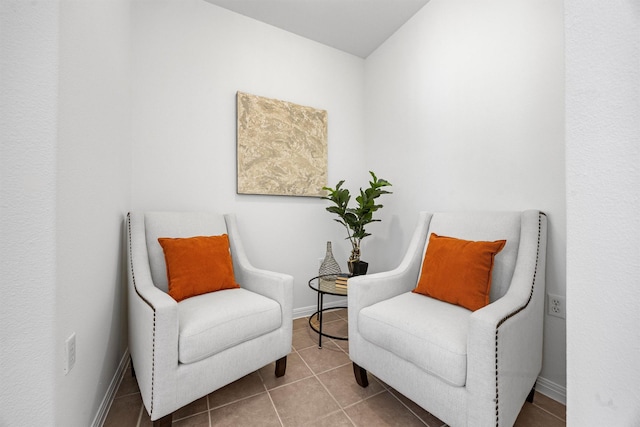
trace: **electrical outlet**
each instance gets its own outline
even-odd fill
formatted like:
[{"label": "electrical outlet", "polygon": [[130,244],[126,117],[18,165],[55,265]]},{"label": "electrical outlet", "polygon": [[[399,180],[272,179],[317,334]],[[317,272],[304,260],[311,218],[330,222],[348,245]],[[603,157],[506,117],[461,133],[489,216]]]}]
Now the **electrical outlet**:
[{"label": "electrical outlet", "polygon": [[547,312],[549,315],[565,319],[566,317],[566,306],[565,297],[551,294],[547,294]]},{"label": "electrical outlet", "polygon": [[76,334],[72,333],[65,341],[65,362],[64,371],[65,375],[68,374],[75,364],[76,360]]}]

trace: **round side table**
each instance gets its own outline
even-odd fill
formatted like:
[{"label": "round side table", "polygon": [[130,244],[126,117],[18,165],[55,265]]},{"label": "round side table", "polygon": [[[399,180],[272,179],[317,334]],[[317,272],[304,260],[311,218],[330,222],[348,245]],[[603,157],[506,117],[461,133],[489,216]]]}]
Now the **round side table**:
[{"label": "round side table", "polygon": [[[331,310],[339,308],[348,308],[345,306],[324,308],[323,306],[324,294],[348,297],[347,296],[347,288],[336,287],[335,273],[331,275],[325,275],[317,276],[309,280],[308,284],[311,289],[317,292],[317,311],[309,317],[309,324],[312,330],[313,330],[319,334],[318,343],[318,347],[322,349],[322,338],[323,336],[334,339],[343,340],[348,340],[348,337],[343,337],[331,335],[323,332],[323,312],[327,310]],[[313,324],[312,320],[315,316],[317,318],[318,328]]]}]

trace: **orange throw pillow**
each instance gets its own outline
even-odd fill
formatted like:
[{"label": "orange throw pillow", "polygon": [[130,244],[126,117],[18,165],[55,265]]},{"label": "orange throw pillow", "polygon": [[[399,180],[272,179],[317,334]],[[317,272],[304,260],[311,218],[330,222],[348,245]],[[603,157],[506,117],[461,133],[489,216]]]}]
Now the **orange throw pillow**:
[{"label": "orange throw pillow", "polygon": [[227,233],[219,236],[202,236],[186,238],[157,238],[164,251],[167,271],[168,285],[168,294],[178,302],[189,297],[225,289],[238,288],[239,286],[235,281]]},{"label": "orange throw pillow", "polygon": [[489,294],[495,255],[504,248],[507,240],[500,240],[492,242],[480,241],[470,241],[449,237],[442,236],[432,233],[429,240],[420,278],[414,292],[418,293],[467,308],[474,311],[489,304]]}]

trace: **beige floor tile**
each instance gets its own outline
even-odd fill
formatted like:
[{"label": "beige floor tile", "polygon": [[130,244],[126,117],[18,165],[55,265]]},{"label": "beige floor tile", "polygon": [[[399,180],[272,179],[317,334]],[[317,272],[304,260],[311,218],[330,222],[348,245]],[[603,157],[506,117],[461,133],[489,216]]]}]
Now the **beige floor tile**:
[{"label": "beige floor tile", "polygon": [[349,341],[347,340],[340,340],[334,339],[333,342],[338,346],[347,354],[349,354]]},{"label": "beige floor tile", "polygon": [[392,388],[389,388],[389,391],[406,406],[417,416],[430,427],[439,427],[446,426],[444,422],[436,417],[396,390]]},{"label": "beige floor tile", "polygon": [[326,322],[330,322],[336,320],[341,319],[340,313],[345,309],[336,309],[334,310],[327,310],[323,312],[323,323]]},{"label": "beige floor tile", "polygon": [[345,320],[348,320],[348,309],[344,308],[346,309],[340,309],[336,310],[336,314],[341,318]]},{"label": "beige floor tile", "polygon": [[281,425],[278,416],[270,399],[266,392],[211,411],[210,414],[212,426],[221,427],[280,427]]},{"label": "beige floor tile", "polygon": [[[142,427],[152,427],[152,423],[149,416],[147,412],[143,408],[142,412],[139,425],[137,426]],[[121,426],[124,427],[124,426],[125,425]]]},{"label": "beige floor tile", "polygon": [[274,404],[282,422],[285,427],[291,426],[296,427],[319,419],[340,409],[338,405],[322,385],[315,377],[312,377],[269,391]]},{"label": "beige floor tile", "polygon": [[334,336],[339,337],[348,337],[348,324],[346,320],[338,318],[338,319],[328,322],[323,322],[323,333]]},{"label": "beige floor tile", "polygon": [[287,368],[284,376],[277,378],[274,373],[275,367],[275,362],[260,369],[259,372],[266,389],[270,389],[302,379],[307,378],[313,375],[312,371],[308,367],[297,352],[292,352],[287,357]]},{"label": "beige floor tile", "polygon": [[353,427],[353,423],[349,419],[343,411],[337,411],[322,418],[318,420],[305,425],[305,427]]},{"label": "beige floor tile", "polygon": [[139,393],[139,387],[136,379],[133,375],[130,366],[125,372],[119,387],[116,394],[116,397],[119,397],[134,393]]},{"label": "beige floor tile", "polygon": [[355,380],[353,372],[352,364],[347,364],[320,374],[318,378],[331,394],[343,408],[363,400],[383,391],[384,389],[381,384],[374,379],[370,377],[369,386],[365,388],[359,386]]},{"label": "beige floor tile", "polygon": [[293,330],[302,329],[308,327],[308,318],[306,317],[302,317],[304,318],[298,318],[293,320]]},{"label": "beige floor tile", "polygon": [[332,341],[327,339],[322,348],[312,347],[298,351],[299,354],[315,374],[319,374],[326,371],[346,364],[350,364],[349,356]]},{"label": "beige floor tile", "polygon": [[566,406],[561,403],[554,400],[538,392],[536,392],[534,396],[533,404],[562,419],[562,420],[566,420]]},{"label": "beige floor tile", "polygon": [[386,391],[379,394],[345,409],[346,413],[355,425],[364,427],[375,426],[389,426],[406,427],[419,426],[424,427],[424,423],[403,405],[393,396]]},{"label": "beige floor tile", "polygon": [[203,413],[202,413],[178,420],[173,420],[172,427],[210,427],[209,415],[208,411]]},{"label": "beige floor tile", "polygon": [[514,427],[562,427],[566,426],[566,422],[544,410],[536,406],[526,402],[515,422]]},{"label": "beige floor tile", "polygon": [[139,393],[125,395],[127,396],[115,398],[113,402],[103,426],[108,427],[136,426],[143,406],[141,397]]},{"label": "beige floor tile", "polygon": [[[337,313],[333,311],[331,312],[326,312],[323,317],[322,327],[322,333],[342,337],[348,337],[348,326],[345,319],[341,318]],[[316,330],[311,330],[311,336],[317,339],[318,332],[315,331],[320,330],[319,323],[316,316],[311,317],[311,324]],[[327,339],[323,335],[323,340]]]},{"label": "beige floor tile", "polygon": [[299,351],[306,348],[318,346],[318,334],[312,330],[307,324],[307,328],[299,329],[293,331],[292,344],[295,350]]},{"label": "beige floor tile", "polygon": [[206,413],[208,411],[207,396],[205,396],[179,409],[173,413],[173,421],[178,420],[183,418],[190,417],[196,414],[202,413]]},{"label": "beige floor tile", "polygon": [[260,393],[267,392],[261,378],[257,371],[256,371],[208,395],[209,403],[209,408],[213,409]]}]

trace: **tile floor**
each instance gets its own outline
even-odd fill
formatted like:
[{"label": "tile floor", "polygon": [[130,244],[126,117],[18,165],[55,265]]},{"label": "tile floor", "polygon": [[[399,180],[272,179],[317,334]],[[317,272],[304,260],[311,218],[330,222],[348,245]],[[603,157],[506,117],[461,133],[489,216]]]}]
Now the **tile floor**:
[{"label": "tile floor", "polygon": [[[323,349],[317,348],[317,334],[310,329],[306,318],[294,319],[293,348],[288,358],[286,376],[275,378],[273,363],[183,408],[173,415],[173,425],[194,427],[225,426],[305,426],[326,427],[355,426],[416,426],[443,427],[444,423],[369,374],[370,385],[365,390],[356,384],[348,354],[348,342],[323,338]],[[152,426],[142,402],[136,381],[129,370],[125,374],[103,426],[129,427]],[[565,426],[565,406],[537,393],[532,404],[526,402],[516,422],[516,427],[552,427]],[[325,313],[324,331],[339,336],[347,333],[346,309]]]}]

